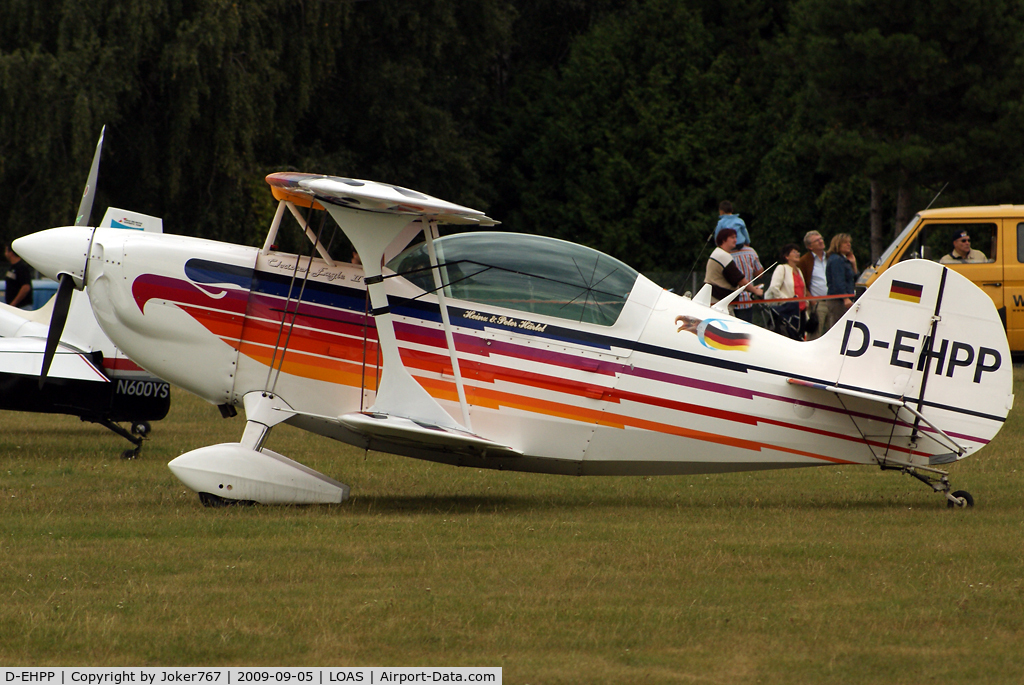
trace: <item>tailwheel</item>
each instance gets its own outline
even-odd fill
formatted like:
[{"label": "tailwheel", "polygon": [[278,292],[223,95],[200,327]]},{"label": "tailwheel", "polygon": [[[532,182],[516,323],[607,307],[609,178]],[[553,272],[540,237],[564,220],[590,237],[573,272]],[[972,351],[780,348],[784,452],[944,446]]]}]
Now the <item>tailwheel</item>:
[{"label": "tailwheel", "polygon": [[127,449],[120,455],[123,460],[131,460],[135,459],[139,457],[141,451],[141,447],[137,447],[133,448]]},{"label": "tailwheel", "polygon": [[969,508],[974,506],[974,501],[972,496],[969,492],[960,490],[955,492],[946,494],[948,508]]}]

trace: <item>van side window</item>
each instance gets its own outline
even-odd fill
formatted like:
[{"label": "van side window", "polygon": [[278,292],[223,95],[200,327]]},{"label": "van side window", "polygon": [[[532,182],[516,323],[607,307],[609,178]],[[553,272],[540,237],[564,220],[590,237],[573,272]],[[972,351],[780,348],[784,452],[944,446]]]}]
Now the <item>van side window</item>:
[{"label": "van side window", "polygon": [[1017,256],[1018,262],[1024,263],[1024,222],[1017,224]]},{"label": "van side window", "polygon": [[901,261],[908,259],[921,258],[947,264],[982,263],[992,263],[998,258],[998,232],[996,223],[951,223],[929,223],[922,227],[918,235],[901,256]]}]

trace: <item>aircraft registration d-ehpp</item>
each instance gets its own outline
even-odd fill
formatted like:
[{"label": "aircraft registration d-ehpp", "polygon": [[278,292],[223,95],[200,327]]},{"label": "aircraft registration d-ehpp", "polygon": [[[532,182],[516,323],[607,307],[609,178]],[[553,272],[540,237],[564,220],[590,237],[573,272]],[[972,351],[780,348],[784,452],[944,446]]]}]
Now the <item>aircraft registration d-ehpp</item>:
[{"label": "aircraft registration d-ehpp", "polygon": [[[247,421],[239,442],[199,447],[172,460],[169,468],[207,504],[339,502],[348,496],[349,487],[262,446],[274,425],[286,423],[363,448],[462,466],[575,475],[688,474],[852,464],[874,465],[912,475],[944,495],[950,507],[974,504],[968,492],[953,492],[944,466],[973,454],[996,436],[1012,405],[1012,367],[1006,336],[991,300],[965,278],[931,261],[907,261],[886,272],[827,334],[812,342],[797,342],[729,316],[726,300],[712,305],[707,288],[691,298],[667,292],[622,262],[589,248],[552,238],[482,230],[497,223],[482,213],[394,185],[301,173],[276,173],[266,177],[279,206],[262,249],[187,237],[76,227],[55,228],[19,239],[15,249],[40,271],[86,287],[95,316],[108,336],[143,368],[231,412],[243,406]],[[277,251],[274,246],[284,215],[292,214],[311,243],[308,256]],[[439,223],[475,229],[439,237]],[[349,264],[351,243],[364,266]]]}]

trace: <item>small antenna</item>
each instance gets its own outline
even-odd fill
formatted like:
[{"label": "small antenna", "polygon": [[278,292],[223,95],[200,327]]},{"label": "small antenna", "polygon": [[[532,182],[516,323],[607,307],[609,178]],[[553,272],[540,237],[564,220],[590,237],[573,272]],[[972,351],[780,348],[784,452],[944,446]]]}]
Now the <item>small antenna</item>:
[{"label": "small antenna", "polygon": [[930,209],[930,208],[946,188],[950,184],[947,182],[933,198],[932,200],[924,210]]}]

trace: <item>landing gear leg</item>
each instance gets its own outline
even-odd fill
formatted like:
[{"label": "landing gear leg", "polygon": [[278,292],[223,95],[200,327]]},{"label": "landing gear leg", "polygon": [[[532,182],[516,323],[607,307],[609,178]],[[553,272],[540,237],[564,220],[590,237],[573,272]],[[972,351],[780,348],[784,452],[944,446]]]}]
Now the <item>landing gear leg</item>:
[{"label": "landing gear leg", "polygon": [[905,465],[898,467],[891,467],[882,466],[883,470],[897,468],[903,473],[911,476],[926,484],[936,492],[943,493],[947,501],[947,508],[966,508],[974,506],[974,500],[970,493],[966,491],[951,492],[951,487],[947,472],[927,467]]},{"label": "landing gear leg", "polygon": [[[103,418],[101,419],[88,419],[103,426],[132,443],[135,446],[126,450],[121,455],[122,459],[128,460],[138,458],[141,452],[141,448],[145,437],[149,432],[149,424],[144,422],[133,425],[132,428],[133,432],[139,432],[141,435],[135,435],[109,419]],[[135,430],[143,424],[145,425],[145,430],[137,431]]]},{"label": "landing gear leg", "polygon": [[243,399],[246,415],[246,426],[240,441],[203,447],[178,456],[168,464],[171,471],[188,487],[197,493],[205,506],[218,506],[229,501],[236,503],[288,504],[339,503],[348,497],[349,487],[262,446],[272,427],[296,415],[286,402],[270,393],[257,391],[246,394]]}]

